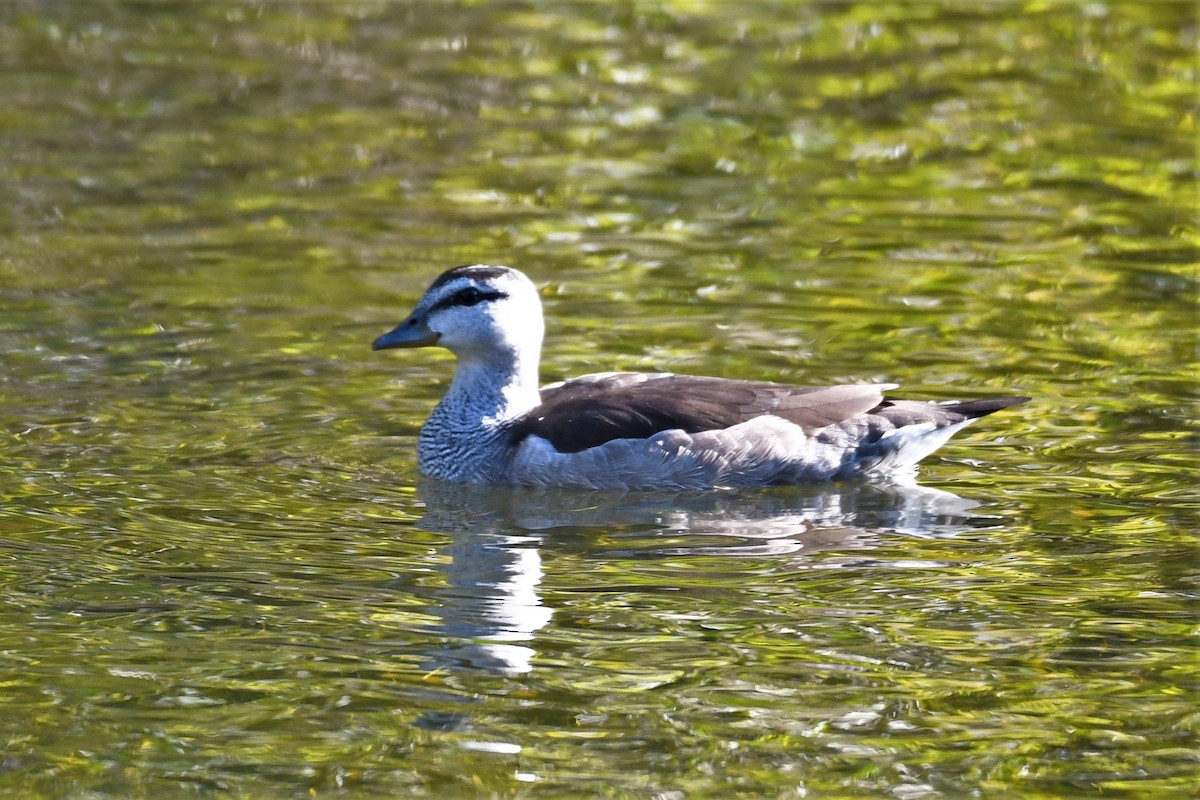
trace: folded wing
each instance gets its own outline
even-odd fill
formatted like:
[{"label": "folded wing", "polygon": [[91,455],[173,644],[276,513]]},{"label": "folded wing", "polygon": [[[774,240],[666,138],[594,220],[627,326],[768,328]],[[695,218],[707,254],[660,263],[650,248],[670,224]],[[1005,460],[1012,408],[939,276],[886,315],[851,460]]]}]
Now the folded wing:
[{"label": "folded wing", "polygon": [[809,387],[670,374],[610,373],[584,377],[542,389],[542,404],[520,420],[513,430],[514,441],[533,435],[546,439],[560,452],[579,452],[615,439],[647,438],[666,430],[677,429],[692,433],[726,428],[768,413],[795,423],[808,434],[877,408],[884,400],[882,392],[895,386],[886,384]]}]

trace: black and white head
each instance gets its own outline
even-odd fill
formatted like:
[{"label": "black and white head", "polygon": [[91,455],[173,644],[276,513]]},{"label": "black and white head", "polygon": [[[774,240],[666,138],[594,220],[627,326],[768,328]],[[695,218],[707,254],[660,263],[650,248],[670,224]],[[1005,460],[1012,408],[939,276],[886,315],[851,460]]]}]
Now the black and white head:
[{"label": "black and white head", "polygon": [[536,359],[539,353],[544,329],[541,305],[535,285],[521,272],[504,266],[470,265],[453,268],[444,273],[433,282],[410,315],[395,328],[374,341],[372,349],[408,348],[438,345],[449,349],[459,357],[472,360],[527,355]]}]

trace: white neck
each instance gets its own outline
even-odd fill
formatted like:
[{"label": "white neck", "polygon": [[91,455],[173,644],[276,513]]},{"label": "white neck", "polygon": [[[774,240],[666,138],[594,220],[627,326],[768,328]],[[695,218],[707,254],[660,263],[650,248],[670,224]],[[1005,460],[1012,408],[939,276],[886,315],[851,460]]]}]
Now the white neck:
[{"label": "white neck", "polygon": [[469,353],[460,354],[454,378],[441,405],[453,406],[462,423],[478,425],[494,425],[514,419],[540,404],[538,373],[539,352],[523,353],[508,351],[492,351],[483,354]]},{"label": "white neck", "polygon": [[459,362],[450,388],[422,429],[419,442],[418,457],[422,472],[433,477],[479,483],[497,482],[507,469],[511,452],[506,430],[507,424],[541,404],[538,386],[538,351],[522,354],[492,351],[483,357],[473,353],[459,354]]}]

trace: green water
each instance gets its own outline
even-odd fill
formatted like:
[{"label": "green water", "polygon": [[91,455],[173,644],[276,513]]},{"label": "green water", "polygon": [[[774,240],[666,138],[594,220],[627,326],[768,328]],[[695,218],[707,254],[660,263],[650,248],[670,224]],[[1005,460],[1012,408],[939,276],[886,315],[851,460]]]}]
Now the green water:
[{"label": "green water", "polygon": [[[0,6],[0,796],[25,798],[306,797],[1005,798],[1190,796],[1197,779],[1196,539],[1196,13],[1191,3],[723,4],[96,3],[24,0]],[[449,379],[449,358],[436,352],[370,353],[370,340],[399,321],[436,273],[475,260],[520,266],[542,286],[549,320],[543,380],[608,369],[665,370],[795,382],[896,381],[911,398],[1030,393],[1034,403],[984,420],[925,464],[920,490],[855,485],[669,496],[462,489],[417,478],[414,435]]]}]

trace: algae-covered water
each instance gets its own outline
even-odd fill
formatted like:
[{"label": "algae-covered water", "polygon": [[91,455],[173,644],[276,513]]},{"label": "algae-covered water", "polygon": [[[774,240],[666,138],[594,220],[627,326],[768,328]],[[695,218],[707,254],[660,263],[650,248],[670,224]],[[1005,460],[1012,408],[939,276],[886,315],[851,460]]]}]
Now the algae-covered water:
[{"label": "algae-covered water", "polygon": [[[1192,3],[161,3],[21,0],[0,6],[0,796],[29,798],[334,797],[1186,798],[1196,783],[1196,14]],[[433,351],[371,353],[370,341],[402,318],[435,274],[469,262],[511,263],[534,277],[548,307],[543,380],[608,369],[662,370],[803,383],[888,381],[919,398],[1030,394],[1034,402],[980,422],[926,463],[919,488],[850,485],[676,495],[470,489],[417,477],[414,436],[450,377],[449,357]]]}]

